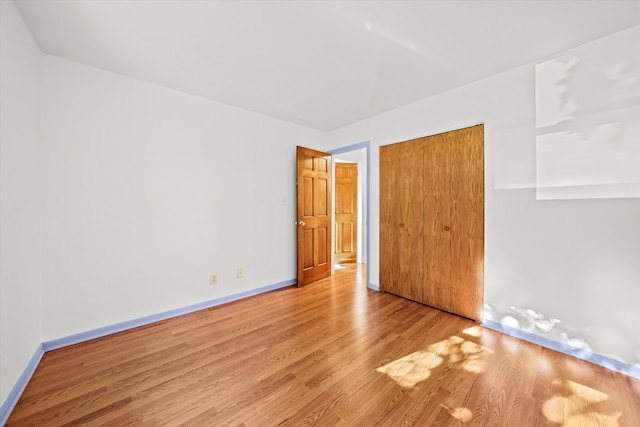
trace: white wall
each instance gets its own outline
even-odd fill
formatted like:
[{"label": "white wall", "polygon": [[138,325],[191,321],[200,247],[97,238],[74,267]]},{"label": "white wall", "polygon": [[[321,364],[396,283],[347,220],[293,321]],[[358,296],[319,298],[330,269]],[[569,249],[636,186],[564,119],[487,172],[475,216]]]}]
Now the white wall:
[{"label": "white wall", "polygon": [[39,78],[40,51],[12,2],[0,1],[0,229],[0,403],[4,401],[27,365],[42,340],[41,272],[42,254],[42,218],[40,176],[41,167],[38,136]]},{"label": "white wall", "polygon": [[[294,125],[48,55],[43,55],[42,84],[42,114],[44,209],[44,340],[49,340],[295,278],[295,145],[315,146],[322,134]],[[209,285],[209,273],[219,274],[218,285]],[[244,268],[244,279],[235,278],[236,268]]]},{"label": "white wall", "polygon": [[[640,199],[633,191],[640,187],[640,148],[638,103],[640,93],[639,26],[548,59],[565,64],[576,61],[577,66],[568,68],[561,79],[548,78],[550,86],[541,86],[540,66],[530,64],[348,126],[326,135],[326,150],[367,140],[371,141],[371,252],[369,258],[373,283],[379,284],[379,146],[480,123],[485,123],[485,301],[488,305],[486,317],[570,344],[587,345],[595,352],[620,358],[631,364],[640,362],[640,335],[637,330],[640,295]],[[547,333],[531,321],[536,315],[540,320],[559,319],[560,323]],[[559,122],[551,126],[537,118],[545,108],[552,109]],[[613,137],[597,137],[602,131],[614,127]],[[554,135],[556,146],[549,146],[548,135]],[[512,311],[511,306],[532,312]]]}]

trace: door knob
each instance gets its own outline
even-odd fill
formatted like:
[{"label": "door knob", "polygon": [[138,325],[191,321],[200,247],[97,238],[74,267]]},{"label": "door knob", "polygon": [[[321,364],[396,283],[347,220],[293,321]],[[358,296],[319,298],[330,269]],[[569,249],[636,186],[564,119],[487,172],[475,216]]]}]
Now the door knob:
[{"label": "door knob", "polygon": [[300,220],[301,221],[297,221],[296,224],[297,225],[301,226],[302,227],[303,227],[307,224],[304,221]]}]

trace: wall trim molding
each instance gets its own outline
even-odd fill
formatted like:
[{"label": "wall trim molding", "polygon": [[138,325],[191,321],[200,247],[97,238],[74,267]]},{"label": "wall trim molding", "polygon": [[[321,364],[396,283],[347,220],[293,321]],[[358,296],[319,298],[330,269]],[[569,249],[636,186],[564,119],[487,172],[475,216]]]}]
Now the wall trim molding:
[{"label": "wall trim molding", "polygon": [[297,283],[297,279],[292,279],[237,293],[179,308],[107,326],[91,330],[49,341],[43,342],[42,346],[45,352],[61,348],[86,341],[98,338],[127,330],[198,311],[274,290],[290,286]]},{"label": "wall trim molding", "polygon": [[0,425],[4,426],[11,413],[40,362],[44,354],[43,344],[39,344],[25,369],[14,386],[9,393],[7,397],[0,407]]},{"label": "wall trim molding", "polygon": [[515,328],[507,326],[491,320],[483,320],[482,326],[541,346],[603,367],[632,377],[640,379],[640,366],[632,365],[628,363],[586,350],[577,348],[555,340],[541,336]]},{"label": "wall trim molding", "polygon": [[0,426],[5,424],[41,360],[45,352],[58,349],[83,342],[142,326],[224,304],[230,302],[297,284],[297,279],[288,280],[222,297],[163,312],[103,327],[40,343],[33,356],[0,408]]}]

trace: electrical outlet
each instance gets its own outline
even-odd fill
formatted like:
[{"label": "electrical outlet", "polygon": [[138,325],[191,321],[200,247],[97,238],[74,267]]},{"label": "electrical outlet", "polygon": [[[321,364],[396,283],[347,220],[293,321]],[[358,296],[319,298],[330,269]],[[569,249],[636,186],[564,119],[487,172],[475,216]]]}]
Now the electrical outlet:
[{"label": "electrical outlet", "polygon": [[244,276],[244,272],[242,268],[238,268],[237,271],[237,278],[243,278]]},{"label": "electrical outlet", "polygon": [[217,284],[218,279],[218,275],[216,273],[212,273],[211,275],[210,273],[210,285]]}]

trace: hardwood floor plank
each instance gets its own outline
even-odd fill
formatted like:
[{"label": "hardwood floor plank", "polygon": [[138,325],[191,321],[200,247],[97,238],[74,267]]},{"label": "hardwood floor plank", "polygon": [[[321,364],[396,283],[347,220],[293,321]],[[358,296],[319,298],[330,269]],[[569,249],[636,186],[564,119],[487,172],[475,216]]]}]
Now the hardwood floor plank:
[{"label": "hardwood floor plank", "polygon": [[640,380],[486,329],[469,320],[388,294],[365,289],[362,267],[348,265],[331,277],[302,288],[285,288],[46,353],[7,422],[7,426],[61,426],[66,425],[135,426],[190,426],[199,425],[294,426],[303,425],[334,426],[563,425],[640,426]]}]

